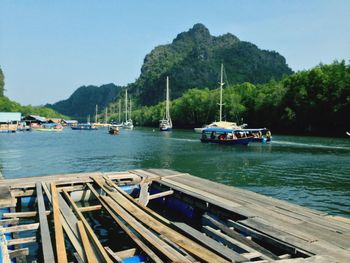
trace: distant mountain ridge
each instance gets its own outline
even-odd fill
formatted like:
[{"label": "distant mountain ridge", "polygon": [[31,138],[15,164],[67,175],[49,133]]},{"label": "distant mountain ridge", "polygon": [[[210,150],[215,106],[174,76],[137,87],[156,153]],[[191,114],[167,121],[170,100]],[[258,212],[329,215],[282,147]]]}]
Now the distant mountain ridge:
[{"label": "distant mountain ridge", "polygon": [[[179,98],[187,90],[193,88],[206,88],[213,89],[218,87],[220,64],[224,63],[228,84],[248,82],[255,84],[268,82],[272,79],[279,80],[285,75],[290,75],[292,71],[288,66],[284,57],[274,51],[261,50],[254,44],[240,40],[235,36],[229,33],[219,36],[212,36],[207,28],[202,24],[195,24],[192,28],[185,32],[178,34],[171,44],[157,46],[145,57],[139,78],[133,83],[126,87],[131,94],[137,105],[153,105],[165,99],[165,78],[169,75],[170,83],[171,99]],[[80,87],[70,98],[48,106],[63,114],[75,117],[84,117],[95,113],[95,105],[98,104],[101,109],[105,107],[119,97],[121,87],[110,84],[99,87],[94,86]]]},{"label": "distant mountain ridge", "polygon": [[99,107],[99,111],[106,107],[110,103],[119,95],[121,88],[112,83],[110,84],[103,85],[99,87],[92,85],[87,86],[83,86],[77,89],[68,99],[60,101],[56,103],[52,104],[48,104],[45,106],[55,110],[63,114],[79,119],[86,119],[89,114],[92,117],[95,113],[95,106],[98,105]]}]

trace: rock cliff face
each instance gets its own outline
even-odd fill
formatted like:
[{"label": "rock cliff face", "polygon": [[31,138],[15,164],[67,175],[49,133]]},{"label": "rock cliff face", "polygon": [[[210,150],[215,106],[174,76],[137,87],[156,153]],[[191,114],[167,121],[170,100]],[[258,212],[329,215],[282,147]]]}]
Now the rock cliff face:
[{"label": "rock cliff face", "polygon": [[133,91],[139,96],[139,100],[142,105],[152,105],[164,99],[164,95],[165,79],[168,74],[170,80],[172,99],[181,96],[186,89],[197,87],[202,87],[217,88],[220,64],[224,62],[228,83],[232,84],[246,82],[250,82],[255,84],[267,82],[272,79],[281,79],[283,75],[292,73],[292,70],[287,65],[284,57],[274,51],[261,50],[252,43],[241,41],[235,36],[229,33],[216,37],[211,35],[208,29],[203,24],[196,24],[189,31],[178,34],[171,44],[165,45],[161,45],[155,48],[145,57],[140,76],[136,82],[130,85]]}]

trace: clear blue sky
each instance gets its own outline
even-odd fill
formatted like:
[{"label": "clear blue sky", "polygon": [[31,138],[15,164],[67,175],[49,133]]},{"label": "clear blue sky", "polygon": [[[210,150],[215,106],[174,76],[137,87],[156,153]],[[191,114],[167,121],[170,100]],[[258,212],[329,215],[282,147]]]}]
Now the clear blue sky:
[{"label": "clear blue sky", "polygon": [[58,1],[30,0],[17,1],[9,0],[0,0],[0,65],[4,72],[8,97],[23,104],[31,104],[36,105],[55,102],[69,97],[72,92],[81,85],[99,85],[113,82],[121,86],[134,81],[139,76],[144,57],[157,45],[169,43],[181,32],[186,31],[196,23],[200,22],[207,26],[212,35],[220,35],[229,32],[244,40],[256,44],[259,48],[276,51],[285,56],[288,64],[294,70],[308,69],[321,62],[329,63],[336,59],[350,61],[350,1],[346,0],[327,1],[319,0],[272,1],[268,0],[243,1],[227,0],[138,0],[106,0],[102,1],[92,0],[62,0]]}]

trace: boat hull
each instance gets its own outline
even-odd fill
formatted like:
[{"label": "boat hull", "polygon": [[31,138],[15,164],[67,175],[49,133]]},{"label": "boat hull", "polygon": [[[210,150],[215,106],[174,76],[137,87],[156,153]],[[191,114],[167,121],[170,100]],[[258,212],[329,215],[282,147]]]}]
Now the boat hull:
[{"label": "boat hull", "polygon": [[203,139],[202,137],[201,142],[204,143],[210,143],[226,145],[248,145],[252,140],[251,138],[233,139],[226,140],[214,139]]},{"label": "boat hull", "polygon": [[160,129],[159,127],[160,131],[172,131],[172,128],[170,127],[160,127]]}]

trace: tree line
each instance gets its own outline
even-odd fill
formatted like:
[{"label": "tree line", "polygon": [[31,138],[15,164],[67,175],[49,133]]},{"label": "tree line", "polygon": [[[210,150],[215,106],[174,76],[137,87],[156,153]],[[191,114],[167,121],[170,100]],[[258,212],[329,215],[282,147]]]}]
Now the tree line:
[{"label": "tree line", "polygon": [[[320,64],[312,69],[301,71],[285,77],[279,81],[271,81],[265,84],[256,84],[247,83],[232,85],[223,89],[223,115],[225,120],[234,121],[240,124],[244,122],[248,123],[249,127],[267,127],[276,131],[281,132],[304,134],[342,134],[350,128],[349,118],[350,108],[350,65],[343,61],[337,62],[327,65]],[[199,87],[188,90],[179,98],[171,101],[171,116],[175,127],[184,128],[190,128],[206,124],[218,119],[219,109],[219,89],[211,90]],[[159,120],[163,115],[166,103],[162,102],[156,105],[140,107],[132,112],[132,117],[138,125],[157,126]]]}]

